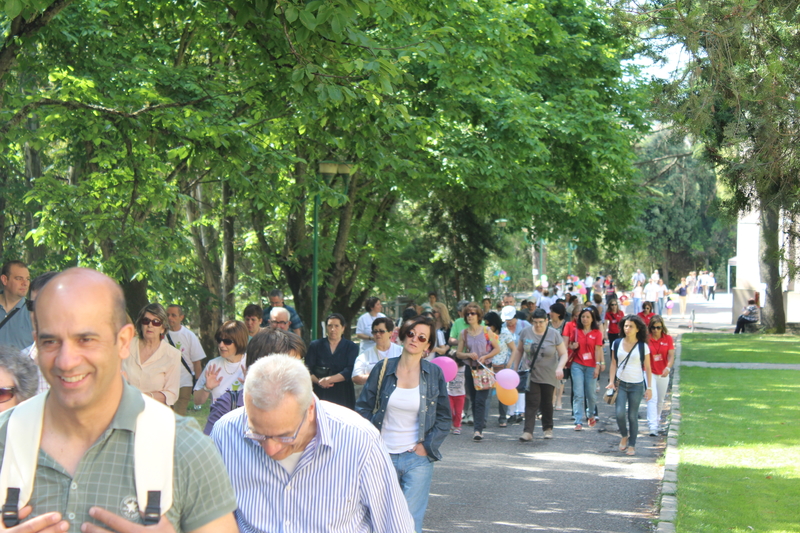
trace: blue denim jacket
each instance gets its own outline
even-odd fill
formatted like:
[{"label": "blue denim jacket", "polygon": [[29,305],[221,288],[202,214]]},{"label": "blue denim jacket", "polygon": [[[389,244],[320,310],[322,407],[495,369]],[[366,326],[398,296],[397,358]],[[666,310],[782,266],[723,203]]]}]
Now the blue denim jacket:
[{"label": "blue denim jacket", "polygon": [[[430,461],[441,460],[439,448],[449,432],[451,424],[451,414],[447,388],[442,371],[438,366],[422,359],[419,390],[420,398],[418,442],[422,442]],[[397,385],[396,370],[401,357],[394,357],[381,361],[373,368],[356,404],[356,411],[371,422],[380,432],[389,398]],[[377,394],[378,381],[383,364],[387,365],[381,386],[379,410],[373,415]]]}]

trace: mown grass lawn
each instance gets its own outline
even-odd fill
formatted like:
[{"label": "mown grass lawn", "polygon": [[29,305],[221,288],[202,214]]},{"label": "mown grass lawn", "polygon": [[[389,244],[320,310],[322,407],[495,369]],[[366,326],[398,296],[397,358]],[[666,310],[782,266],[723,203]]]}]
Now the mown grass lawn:
[{"label": "mown grass lawn", "polygon": [[678,470],[678,515],[675,523],[677,531],[684,533],[711,532],[800,532],[800,393],[800,371],[743,370],[684,367],[681,371],[681,397],[682,419],[679,440],[680,462]]},{"label": "mown grass lawn", "polygon": [[777,363],[786,364],[800,364],[800,338],[795,336],[775,335],[732,334],[710,333],[687,333],[682,335],[682,361]]}]

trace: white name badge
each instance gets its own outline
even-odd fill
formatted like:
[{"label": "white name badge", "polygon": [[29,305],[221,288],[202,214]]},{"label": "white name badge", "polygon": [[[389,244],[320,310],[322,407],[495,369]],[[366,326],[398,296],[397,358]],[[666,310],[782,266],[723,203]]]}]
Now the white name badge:
[{"label": "white name badge", "polygon": [[583,353],[582,356],[583,360],[591,360],[593,357],[591,353]]},{"label": "white name badge", "polygon": [[661,361],[662,359],[662,355],[660,354],[654,354],[653,360],[656,361]]}]

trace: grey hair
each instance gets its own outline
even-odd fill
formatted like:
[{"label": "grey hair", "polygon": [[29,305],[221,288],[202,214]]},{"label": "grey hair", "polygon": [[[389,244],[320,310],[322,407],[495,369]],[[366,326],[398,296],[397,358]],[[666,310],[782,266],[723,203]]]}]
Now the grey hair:
[{"label": "grey hair", "polygon": [[459,312],[463,311],[464,307],[470,303],[468,300],[460,300],[457,305],[457,309]]},{"label": "grey hair", "polygon": [[38,386],[38,369],[36,365],[30,357],[22,355],[18,350],[8,346],[0,346],[0,367],[6,370],[12,377],[18,396],[19,402],[26,400],[36,395]]},{"label": "grey hair", "polygon": [[302,410],[308,409],[313,400],[311,375],[303,362],[286,354],[279,354],[261,358],[248,368],[244,386],[245,396],[250,399],[256,408],[266,411],[273,411],[278,408],[287,395],[294,397],[299,404]]},{"label": "grey hair", "polygon": [[282,291],[278,289],[271,290],[268,294],[269,297],[278,297],[282,299],[284,298]]},{"label": "grey hair", "polygon": [[290,320],[291,316],[289,312],[286,308],[282,307],[273,307],[271,311],[270,312],[270,317],[271,319],[278,318],[277,314],[278,315],[281,314],[285,314],[287,319]]}]

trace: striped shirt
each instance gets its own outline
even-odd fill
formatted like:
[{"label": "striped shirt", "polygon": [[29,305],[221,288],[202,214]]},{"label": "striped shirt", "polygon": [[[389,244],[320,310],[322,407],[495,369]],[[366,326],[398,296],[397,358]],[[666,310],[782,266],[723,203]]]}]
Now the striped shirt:
[{"label": "striped shirt", "polygon": [[349,409],[315,398],[317,433],[305,449],[294,471],[290,476],[277,461],[270,458],[257,442],[243,438],[247,427],[247,417],[244,407],[227,414],[216,423],[211,435],[222,456],[236,493],[238,508],[235,513],[239,529],[243,533],[266,532],[274,533],[339,532],[345,533],[378,532],[413,532],[414,524],[398,482],[397,475],[378,432],[368,421]]}]

